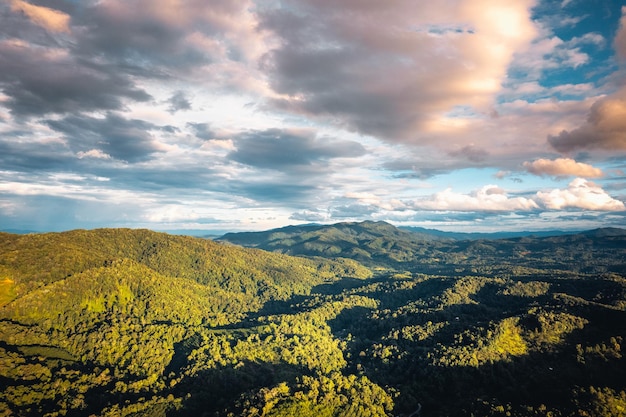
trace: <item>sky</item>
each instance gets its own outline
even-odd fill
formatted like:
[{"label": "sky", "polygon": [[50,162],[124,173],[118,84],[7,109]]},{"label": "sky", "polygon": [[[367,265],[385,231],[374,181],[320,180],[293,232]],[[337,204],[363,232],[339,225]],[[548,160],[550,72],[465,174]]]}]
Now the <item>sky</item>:
[{"label": "sky", "polygon": [[626,224],[626,2],[611,0],[393,0],[1,0],[0,5],[0,230],[58,231],[81,228],[117,227],[212,231],[264,230],[287,225],[371,220],[453,231],[581,230]]}]

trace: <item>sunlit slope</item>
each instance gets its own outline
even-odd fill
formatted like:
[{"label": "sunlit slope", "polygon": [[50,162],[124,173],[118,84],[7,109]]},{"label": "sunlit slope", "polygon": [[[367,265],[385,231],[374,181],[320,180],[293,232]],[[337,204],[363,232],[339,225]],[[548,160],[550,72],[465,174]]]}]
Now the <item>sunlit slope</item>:
[{"label": "sunlit slope", "polygon": [[283,298],[295,292],[302,292],[323,280],[345,275],[362,277],[369,275],[369,271],[354,262],[346,260],[338,261],[310,260],[291,258],[282,255],[217,244],[209,240],[158,233],[146,230],[122,229],[100,229],[91,231],[79,230],[61,233],[18,235],[0,233],[0,301],[7,302],[32,290],[90,269],[109,266],[122,260],[130,260],[143,265],[164,276],[189,279],[199,283],[232,292],[258,296],[263,300],[271,298]]},{"label": "sunlit slope", "polygon": [[[298,318],[255,324],[252,317],[286,309],[281,300],[307,296],[316,285],[333,283],[345,277],[359,280],[371,276],[370,271],[351,260],[306,259],[220,244],[207,240],[162,234],[144,230],[99,230],[23,236],[1,234],[0,257],[4,306],[0,307],[0,381],[5,388],[0,395],[0,415],[136,415],[155,416],[183,408],[182,415],[201,415],[207,408],[215,412],[235,407],[236,399],[249,389],[257,389],[281,375],[291,381],[305,370],[307,375],[321,374],[347,396],[330,391],[327,396],[336,396],[333,409],[376,408],[379,416],[393,404],[387,393],[364,377],[345,376],[338,371],[346,365],[340,345],[324,322],[345,308],[364,303],[358,298],[324,307],[323,315],[305,313]],[[378,400],[359,394],[361,390],[378,393]],[[264,340],[248,337],[254,334],[265,334]],[[303,384],[320,384],[314,377]],[[255,362],[252,368],[244,364]]]},{"label": "sunlit slope", "polygon": [[205,240],[137,230],[104,229],[31,236],[0,235],[0,289],[4,305],[0,309],[0,415],[31,416],[252,417],[325,416],[331,417],[446,416],[620,416],[626,408],[626,278],[623,269],[626,247],[621,231],[604,230],[563,237],[419,243],[433,255],[376,269],[375,276],[353,260],[294,257]]}]

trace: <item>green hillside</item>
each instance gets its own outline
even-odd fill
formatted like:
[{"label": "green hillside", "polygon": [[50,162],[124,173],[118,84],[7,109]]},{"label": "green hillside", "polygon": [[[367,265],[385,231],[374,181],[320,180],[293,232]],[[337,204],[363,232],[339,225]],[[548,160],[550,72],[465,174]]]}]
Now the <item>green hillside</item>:
[{"label": "green hillside", "polygon": [[385,222],[364,221],[359,223],[340,223],[332,225],[290,226],[263,232],[253,232],[231,233],[225,235],[218,239],[242,246],[259,248],[264,250],[295,255],[351,258],[369,265],[381,265],[394,266],[401,263],[414,261],[418,257],[425,254],[424,249],[433,250],[441,246],[438,242],[448,240],[423,233],[417,233],[401,230]]},{"label": "green hillside", "polygon": [[109,267],[123,260],[132,261],[165,276],[190,280],[203,285],[237,294],[245,294],[249,302],[262,303],[270,299],[283,299],[295,293],[307,292],[311,287],[327,279],[335,279],[339,276],[369,277],[370,272],[355,262],[347,260],[297,259],[255,250],[243,250],[237,247],[221,245],[209,240],[163,234],[145,230],[119,229],[101,229],[92,231],[79,230],[62,233],[19,235],[0,233],[0,278],[3,282],[3,296],[6,301],[58,281],[70,278],[76,274],[103,267]]},{"label": "green hillside", "polygon": [[[141,230],[115,229],[27,235],[0,234],[0,416],[211,416],[215,417],[360,416],[626,416],[626,270],[626,234],[620,229],[603,229],[574,235],[500,240],[448,241],[411,238],[386,223],[340,224],[332,230],[317,230],[317,239],[361,249],[375,273],[353,260],[327,254],[334,259],[296,257],[206,240]],[[310,243],[310,231],[301,236],[293,231],[290,240]],[[399,247],[411,255],[394,259],[388,254]]]},{"label": "green hillside", "polygon": [[531,236],[502,239],[475,239],[469,240],[445,239],[420,232],[416,233],[399,229],[385,222],[361,222],[319,226],[294,226],[262,232],[229,233],[218,239],[241,246],[259,248],[269,251],[304,256],[317,256],[351,258],[371,267],[380,267],[424,273],[451,274],[465,273],[496,274],[513,274],[526,269],[542,269],[593,272],[615,272],[626,273],[626,230],[615,228],[599,229],[582,233],[535,237]]}]

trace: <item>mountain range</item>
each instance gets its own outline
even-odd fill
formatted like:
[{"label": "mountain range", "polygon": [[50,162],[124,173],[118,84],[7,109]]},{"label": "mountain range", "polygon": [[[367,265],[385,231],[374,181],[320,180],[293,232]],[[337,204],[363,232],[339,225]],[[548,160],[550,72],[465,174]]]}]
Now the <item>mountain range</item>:
[{"label": "mountain range", "polygon": [[[535,266],[549,264],[567,269],[580,265],[587,255],[574,259],[565,248],[572,245],[581,245],[587,249],[587,254],[624,248],[625,229],[605,228],[575,233],[558,233],[545,236],[529,236],[492,239],[477,239],[475,235],[467,239],[460,239],[464,234],[452,235],[437,233],[423,229],[400,229],[388,223],[367,221],[358,223],[340,223],[332,225],[291,226],[262,232],[227,233],[216,240],[246,247],[258,248],[268,251],[301,256],[316,256],[353,259],[371,267],[383,266],[425,272],[434,272],[433,268],[440,264],[439,271],[454,265],[456,269],[486,265],[492,266],[502,260],[508,263],[528,265],[535,259]],[[615,267],[623,267],[616,262]]]},{"label": "mountain range", "polygon": [[626,230],[609,228],[554,236],[528,236],[503,239],[459,239],[397,228],[382,221],[289,227],[265,232],[226,234],[216,241],[136,229],[103,229],[20,235],[0,232],[0,416],[267,417],[309,416],[374,417],[403,416],[621,416],[626,408]]}]

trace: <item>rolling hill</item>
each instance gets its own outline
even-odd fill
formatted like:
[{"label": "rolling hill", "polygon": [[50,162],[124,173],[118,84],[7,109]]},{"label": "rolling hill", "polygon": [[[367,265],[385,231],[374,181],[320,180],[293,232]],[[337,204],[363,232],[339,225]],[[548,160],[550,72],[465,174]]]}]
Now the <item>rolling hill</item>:
[{"label": "rolling hill", "polygon": [[405,231],[385,222],[364,221],[357,223],[339,223],[332,225],[317,225],[293,226],[261,232],[228,233],[216,240],[223,241],[246,247],[253,247],[270,251],[294,255],[334,257],[350,258],[372,265],[382,264],[389,265],[413,261],[417,255],[421,253],[424,247],[433,248],[439,247],[438,242],[445,242],[451,240],[434,236],[430,234]]},{"label": "rolling hill", "polygon": [[[353,259],[371,267],[382,267],[428,273],[448,273],[455,271],[490,273],[497,271],[504,272],[517,266],[523,268],[548,267],[552,269],[610,271],[626,272],[626,260],[623,253],[626,243],[626,230],[617,228],[607,228],[575,233],[544,236],[529,236],[501,239],[469,239],[461,240],[432,235],[425,232],[411,232],[384,222],[363,222],[359,223],[341,223],[325,226],[293,226],[261,232],[229,233],[216,240],[246,247],[253,247],[275,252],[303,256],[318,256]],[[601,258],[603,262],[593,262],[596,255]]]},{"label": "rolling hill", "polygon": [[[0,416],[210,416],[219,417],[356,416],[592,416],[623,415],[626,408],[626,233],[621,229],[602,229],[569,235],[488,240],[443,240],[399,230],[388,224],[367,222],[289,228],[258,234],[230,235],[230,243],[133,229],[103,229],[27,235],[0,233]],[[268,244],[277,252],[298,253],[306,257],[260,250]],[[235,246],[237,239],[256,249]]]}]

